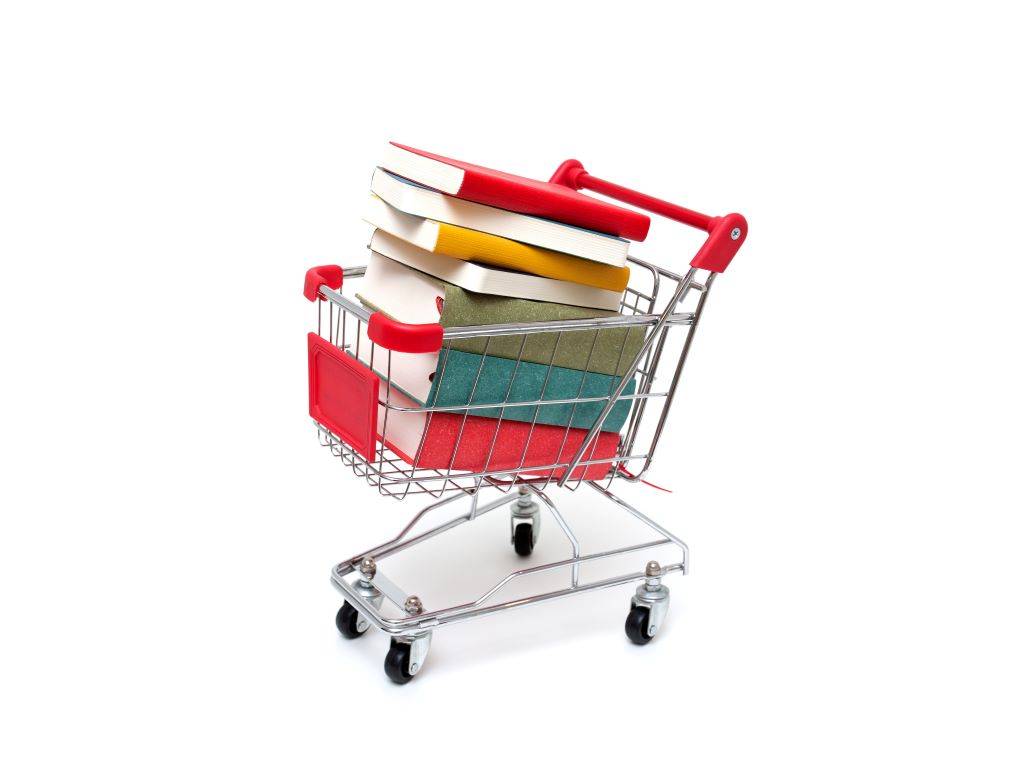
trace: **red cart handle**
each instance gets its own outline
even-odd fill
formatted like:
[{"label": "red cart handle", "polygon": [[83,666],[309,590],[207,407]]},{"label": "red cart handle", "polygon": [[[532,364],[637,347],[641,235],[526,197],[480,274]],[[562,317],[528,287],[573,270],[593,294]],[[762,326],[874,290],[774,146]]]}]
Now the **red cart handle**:
[{"label": "red cart handle", "polygon": [[336,265],[315,266],[305,273],[304,296],[310,301],[322,300],[327,299],[319,292],[320,286],[325,285],[332,289],[341,289],[343,282],[343,271],[341,267]]},{"label": "red cart handle", "polygon": [[[369,317],[367,324],[367,336],[375,343],[390,350],[412,353],[428,353],[440,350],[443,338],[443,328],[438,324],[407,324],[390,319],[379,312],[374,312]],[[326,299],[320,291],[321,286],[340,290],[343,283],[343,269],[336,265],[315,266],[305,273],[304,296],[311,301]]]},{"label": "red cart handle", "polygon": [[719,273],[725,270],[747,237],[747,222],[742,215],[734,213],[721,217],[712,217],[618,185],[590,175],[579,161],[571,159],[562,163],[549,181],[577,190],[584,188],[636,207],[707,232],[709,236],[690,263],[692,267]]},{"label": "red cart handle", "polygon": [[379,312],[373,312],[368,319],[367,335],[370,340],[386,349],[408,353],[432,353],[440,350],[443,339],[443,327],[439,324],[408,324],[391,319]]}]

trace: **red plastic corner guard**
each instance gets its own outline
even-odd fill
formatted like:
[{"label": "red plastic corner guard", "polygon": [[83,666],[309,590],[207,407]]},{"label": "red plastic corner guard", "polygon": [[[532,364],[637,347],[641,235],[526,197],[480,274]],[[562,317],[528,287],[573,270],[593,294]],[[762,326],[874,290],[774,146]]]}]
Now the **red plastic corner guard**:
[{"label": "red plastic corner guard", "polygon": [[746,238],[748,229],[747,222],[742,215],[733,213],[723,217],[712,217],[590,175],[578,160],[570,159],[561,164],[548,182],[578,190],[586,189],[630,205],[707,232],[709,236],[690,263],[692,267],[720,273],[726,269]]},{"label": "red plastic corner guard", "polygon": [[742,215],[734,213],[725,216],[711,218],[709,236],[690,263],[692,267],[718,273],[724,272],[739,249],[745,241],[748,229],[746,220]]},{"label": "red plastic corner guard", "polygon": [[443,328],[438,324],[407,324],[391,319],[378,311],[369,316],[367,334],[371,341],[384,348],[407,353],[429,353],[439,351],[443,340]]},{"label": "red plastic corner guard", "polygon": [[586,173],[582,163],[574,159],[568,159],[560,165],[553,176],[549,179],[549,183],[557,184],[578,190],[582,187],[579,181],[580,176]]},{"label": "red plastic corner guard", "polygon": [[305,273],[304,296],[311,302],[320,299],[325,299],[319,291],[320,285],[325,285],[332,289],[341,289],[343,281],[343,271],[341,267],[336,265],[325,265],[311,268]]},{"label": "red plastic corner guard", "polygon": [[309,415],[338,436],[370,462],[375,458],[378,411],[379,379],[370,369],[315,333],[309,332],[308,337],[309,399]]}]

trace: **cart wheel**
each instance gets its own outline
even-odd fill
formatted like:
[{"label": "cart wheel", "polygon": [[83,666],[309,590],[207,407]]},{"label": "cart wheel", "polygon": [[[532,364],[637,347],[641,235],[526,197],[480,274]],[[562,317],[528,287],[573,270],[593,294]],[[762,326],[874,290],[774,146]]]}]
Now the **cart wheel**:
[{"label": "cart wheel", "polygon": [[532,553],[534,546],[533,526],[529,523],[521,523],[516,526],[514,536],[514,547],[517,554],[521,556],[528,556]]},{"label": "cart wheel", "polygon": [[650,642],[653,637],[649,632],[649,625],[651,612],[649,608],[641,606],[633,606],[630,611],[625,622],[625,631],[628,638],[634,643],[640,645],[644,645]]},{"label": "cart wheel", "polygon": [[385,672],[389,679],[398,684],[404,684],[412,680],[413,676],[409,669],[411,653],[411,645],[392,640],[390,648],[386,656],[384,666]]},{"label": "cart wheel", "polygon": [[347,639],[353,639],[365,634],[369,627],[369,623],[365,620],[353,606],[346,601],[339,610],[336,616],[336,625],[339,632]]}]

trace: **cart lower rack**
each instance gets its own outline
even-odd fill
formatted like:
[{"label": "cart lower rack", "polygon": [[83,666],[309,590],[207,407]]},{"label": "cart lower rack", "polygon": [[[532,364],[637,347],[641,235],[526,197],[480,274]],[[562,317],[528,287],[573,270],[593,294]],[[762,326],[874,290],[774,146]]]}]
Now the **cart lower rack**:
[{"label": "cart lower rack", "polygon": [[[709,233],[683,275],[630,257],[631,277],[618,314],[599,318],[454,327],[403,324],[368,310],[341,290],[362,277],[365,268],[315,267],[306,274],[305,296],[318,304],[317,332],[309,334],[310,409],[322,446],[379,493],[399,500],[422,493],[434,497],[395,538],[335,566],[330,579],[345,599],[335,621],[346,638],[361,637],[371,625],[392,636],[384,670],[395,683],[407,683],[423,669],[434,628],[591,591],[636,583],[625,627],[628,638],[639,645],[651,641],[665,620],[670,598],[664,575],[689,572],[687,544],[612,492],[617,483],[642,481],[659,443],[711,285],[745,240],[747,228],[742,216],[709,217],[590,176],[577,161],[563,163],[551,181],[598,192]],[[522,558],[533,552],[545,511],[567,538],[571,553],[566,559],[510,571],[473,600],[428,609],[417,595],[401,590],[380,570],[383,560],[488,514],[509,515],[511,545]],[[555,486],[572,493],[583,484],[650,529],[654,540],[615,549],[583,549],[568,520],[550,496]],[[432,384],[453,389],[422,402],[412,400],[401,385],[402,366],[437,359]],[[615,558],[641,554],[649,561],[608,577],[582,580],[581,573]],[[560,588],[509,598],[511,586],[538,579],[547,572],[563,576]],[[571,351],[575,389],[551,391]],[[607,364],[611,352],[614,370],[596,368],[599,353]],[[534,393],[522,400],[518,388],[529,380]],[[439,522],[442,507],[457,513]],[[550,355],[541,364],[536,354]]]}]

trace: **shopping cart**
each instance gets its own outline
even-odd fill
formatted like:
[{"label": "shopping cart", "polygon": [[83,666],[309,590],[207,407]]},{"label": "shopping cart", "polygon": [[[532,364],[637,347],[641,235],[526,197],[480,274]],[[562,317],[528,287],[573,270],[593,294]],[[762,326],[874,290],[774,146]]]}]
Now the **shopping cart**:
[{"label": "shopping cart", "polygon": [[[453,327],[404,324],[368,310],[340,290],[362,277],[365,267],[318,266],[306,272],[304,296],[318,303],[317,333],[309,333],[310,410],[322,445],[381,494],[401,500],[411,494],[426,494],[436,499],[418,512],[396,537],[335,566],[330,579],[345,599],[335,621],[343,637],[356,638],[373,626],[392,636],[384,671],[395,683],[407,683],[423,669],[434,628],[587,592],[638,582],[624,629],[632,642],[644,645],[654,637],[666,618],[670,595],[663,576],[688,572],[688,548],[684,542],[612,492],[615,482],[641,482],[657,449],[701,315],[716,275],[724,271],[746,238],[747,224],[740,214],[710,217],[591,176],[575,159],[563,163],[550,181],[577,189],[584,188],[709,233],[685,273],[676,273],[630,256],[631,276],[618,315],[592,319]],[[408,401],[391,377],[392,356],[399,353],[441,353],[435,380],[443,382],[450,347],[471,338],[482,355],[518,345],[518,358],[534,340],[557,354],[562,345],[586,354],[585,375],[598,340],[619,337],[631,328],[643,328],[639,349],[624,350],[610,387],[596,394],[585,380],[571,399],[512,402],[509,395],[476,402],[477,371],[464,404],[426,407]],[[381,561],[505,506],[510,508],[511,542],[519,556],[530,555],[538,538],[543,507],[568,539],[572,554],[567,559],[511,571],[472,601],[429,609],[419,597],[396,586],[380,569]],[[585,554],[569,523],[550,497],[554,485],[573,492],[585,484],[652,530],[656,540]],[[674,546],[676,558],[581,582],[581,568],[606,567],[609,559]],[[511,598],[499,596],[533,575],[568,572],[567,586]],[[552,440],[552,426],[536,421],[543,404],[567,406],[569,417]],[[611,413],[625,404],[629,416],[611,442],[602,427]],[[421,522],[453,504],[458,515],[417,531]],[[400,432],[414,443],[394,444]],[[593,421],[573,424],[577,414]],[[497,498],[481,499],[488,487]]]}]

